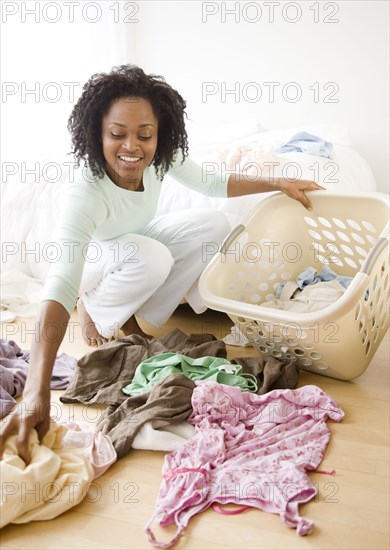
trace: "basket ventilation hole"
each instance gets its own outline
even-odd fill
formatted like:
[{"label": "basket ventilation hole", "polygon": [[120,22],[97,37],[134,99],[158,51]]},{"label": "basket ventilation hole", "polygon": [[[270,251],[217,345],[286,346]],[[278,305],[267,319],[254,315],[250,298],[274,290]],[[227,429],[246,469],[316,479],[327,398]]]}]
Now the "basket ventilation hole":
[{"label": "basket ventilation hole", "polygon": [[345,257],[344,259],[346,263],[350,266],[354,268],[357,268],[358,267],[356,263],[350,258],[349,257]]},{"label": "basket ventilation hole", "polygon": [[377,233],[377,231],[375,227],[369,222],[365,221],[362,221],[363,226],[369,231],[373,233]]},{"label": "basket ventilation hole", "polygon": [[377,287],[378,281],[378,277],[379,276],[375,275],[374,280],[372,284],[372,288],[374,291]]},{"label": "basket ventilation hole", "polygon": [[301,364],[306,367],[312,365],[312,361],[310,359],[306,358],[305,358],[301,360]]},{"label": "basket ventilation hole", "polygon": [[352,232],[351,234],[354,240],[361,244],[364,244],[365,242],[363,238],[359,235],[356,233]]},{"label": "basket ventilation hole", "polygon": [[322,370],[326,370],[330,367],[329,366],[326,362],[318,362],[316,366],[317,366],[317,369]]},{"label": "basket ventilation hole", "polygon": [[369,354],[371,346],[371,343],[369,339],[366,346],[366,357]]},{"label": "basket ventilation hole", "polygon": [[349,219],[347,219],[347,223],[354,229],[358,231],[361,231],[361,227],[360,226],[356,221]]},{"label": "basket ventilation hole", "polygon": [[355,313],[355,320],[357,320],[361,312],[361,304],[359,303],[356,308]]},{"label": "basket ventilation hole", "polygon": [[318,217],[318,219],[322,225],[323,225],[328,228],[331,228],[332,226],[332,224],[326,219],[322,217]]},{"label": "basket ventilation hole", "polygon": [[307,225],[309,225],[313,227],[318,227],[318,226],[314,219],[310,217],[305,216],[304,219]]},{"label": "basket ventilation hole", "polygon": [[307,341],[303,343],[303,346],[307,349],[313,349],[314,347],[314,343],[311,341]]},{"label": "basket ventilation hole", "polygon": [[366,324],[366,320],[365,315],[362,315],[360,320],[359,327],[359,332],[361,332],[363,328],[364,328]]},{"label": "basket ventilation hole", "polygon": [[348,235],[347,236],[344,232],[340,231],[336,231],[337,235],[343,240],[346,242],[351,242],[351,241]]},{"label": "basket ventilation hole", "polygon": [[365,258],[367,256],[367,252],[362,248],[359,246],[355,246],[355,248],[358,253],[359,254]]},{"label": "basket ventilation hole", "polygon": [[325,248],[319,243],[317,243],[316,248],[317,248],[319,252],[324,253],[326,252]]},{"label": "basket ventilation hole", "polygon": [[308,230],[308,232],[310,235],[312,237],[317,240],[321,240],[322,238],[320,234],[316,231],[312,230]]},{"label": "basket ventilation hole", "polygon": [[354,254],[353,250],[348,246],[344,244],[340,244],[341,249],[346,253],[353,256]]},{"label": "basket ventilation hole", "polygon": [[337,226],[342,229],[346,229],[346,225],[341,220],[337,218],[332,218],[332,220],[336,226]]},{"label": "basket ventilation hole", "polygon": [[303,356],[305,352],[301,349],[300,348],[296,348],[293,350],[295,355],[299,356]]},{"label": "basket ventilation hole", "polygon": [[325,237],[331,241],[336,241],[336,237],[334,236],[332,232],[325,230],[322,231],[322,232]]}]

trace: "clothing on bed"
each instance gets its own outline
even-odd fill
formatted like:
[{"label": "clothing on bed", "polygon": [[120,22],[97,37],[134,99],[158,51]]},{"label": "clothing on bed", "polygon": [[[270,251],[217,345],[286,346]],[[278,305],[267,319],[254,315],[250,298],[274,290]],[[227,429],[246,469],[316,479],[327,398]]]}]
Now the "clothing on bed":
[{"label": "clothing on bed", "polygon": [[305,132],[299,132],[292,136],[289,141],[282,145],[277,149],[277,153],[281,153],[298,152],[307,153],[312,155],[325,157],[331,159],[333,158],[333,144],[318,136]]},{"label": "clothing on bed", "polygon": [[[145,527],[150,543],[159,548],[169,548],[176,543],[192,516],[206,509],[214,503],[236,503],[279,514],[281,519],[288,527],[295,528],[299,535],[306,535],[313,529],[313,523],[299,515],[298,506],[314,497],[317,491],[306,473],[319,467],[331,435],[326,425],[326,419],[339,421],[345,416],[336,403],[318,387],[311,385],[294,390],[276,390],[260,396],[231,387],[211,382],[198,382],[192,394],[193,413],[187,420],[195,426],[195,436],[186,442],[176,451],[165,456],[163,467],[163,478],[154,515]],[[164,542],[157,541],[151,528],[155,521],[164,526],[176,523],[177,533],[171,540]]]}]

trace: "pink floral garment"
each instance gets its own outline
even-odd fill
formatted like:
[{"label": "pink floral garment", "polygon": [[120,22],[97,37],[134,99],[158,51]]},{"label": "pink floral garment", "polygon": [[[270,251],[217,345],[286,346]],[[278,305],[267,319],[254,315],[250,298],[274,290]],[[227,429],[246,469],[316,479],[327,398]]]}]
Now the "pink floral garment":
[{"label": "pink floral garment", "polygon": [[[238,388],[211,382],[198,382],[192,396],[193,412],[187,421],[195,426],[195,435],[177,450],[166,455],[163,466],[163,478],[154,515],[145,528],[150,542],[156,547],[169,548],[175,544],[192,516],[204,510],[214,503],[233,503],[255,507],[261,510],[280,514],[281,519],[288,527],[296,528],[298,535],[307,535],[312,529],[314,523],[299,516],[298,505],[308,501],[316,495],[316,490],[306,472],[318,468],[331,435],[325,423],[328,418],[339,422],[345,415],[335,402],[319,388],[313,385],[308,385],[295,390],[275,390],[261,396],[250,392],[243,392]],[[150,526],[156,521],[162,526],[176,523],[178,530],[174,538],[165,544],[156,540]]]}]

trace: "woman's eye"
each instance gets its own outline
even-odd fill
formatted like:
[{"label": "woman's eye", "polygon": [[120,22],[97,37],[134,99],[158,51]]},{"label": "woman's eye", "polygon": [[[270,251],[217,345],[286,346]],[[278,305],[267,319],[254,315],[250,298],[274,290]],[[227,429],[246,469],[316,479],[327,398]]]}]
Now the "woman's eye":
[{"label": "woman's eye", "polygon": [[152,138],[152,136],[140,136],[140,139],[143,140],[148,140]]},{"label": "woman's eye", "polygon": [[111,133],[112,137],[119,139],[124,137],[124,135],[116,134],[115,133]]}]

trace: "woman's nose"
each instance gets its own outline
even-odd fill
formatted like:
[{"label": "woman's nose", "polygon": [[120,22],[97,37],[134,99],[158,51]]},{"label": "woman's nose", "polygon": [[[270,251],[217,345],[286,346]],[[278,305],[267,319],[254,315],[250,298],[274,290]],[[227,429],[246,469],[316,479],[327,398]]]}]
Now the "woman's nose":
[{"label": "woman's nose", "polygon": [[128,151],[131,152],[136,150],[138,146],[138,141],[136,136],[127,136],[123,144]]}]

